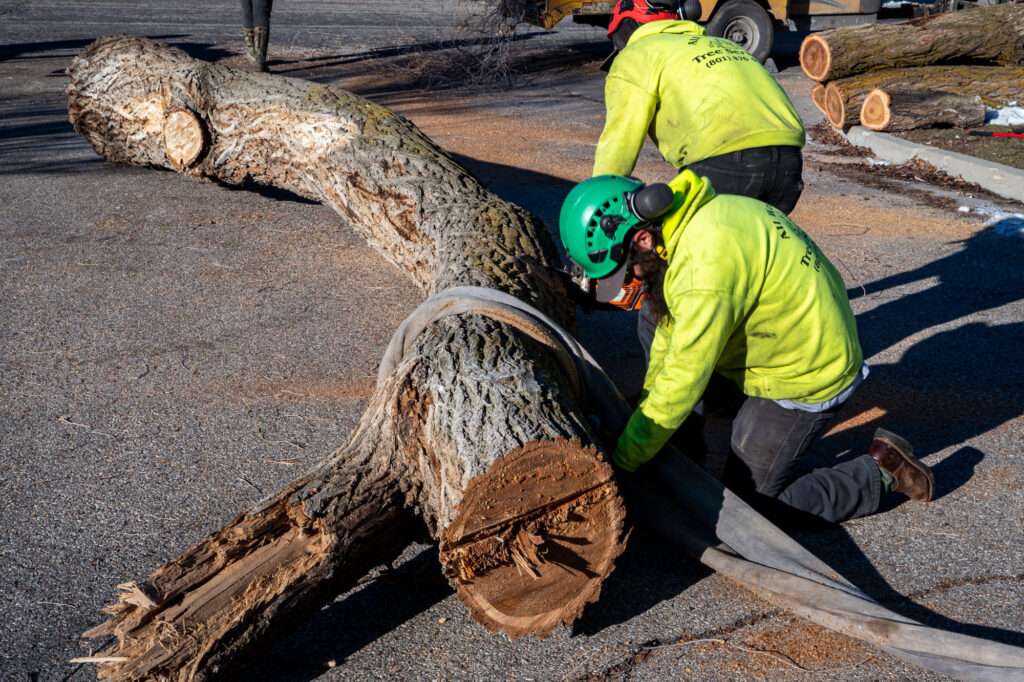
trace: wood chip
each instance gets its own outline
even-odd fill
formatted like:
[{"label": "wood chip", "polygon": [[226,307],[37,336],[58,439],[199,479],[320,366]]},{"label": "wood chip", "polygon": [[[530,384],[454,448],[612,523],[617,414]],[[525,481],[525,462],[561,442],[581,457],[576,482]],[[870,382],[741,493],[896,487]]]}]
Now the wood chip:
[{"label": "wood chip", "polygon": [[100,664],[123,663],[128,661],[129,657],[115,656],[87,656],[85,657],[79,657],[70,659],[69,662],[81,664],[83,663]]}]

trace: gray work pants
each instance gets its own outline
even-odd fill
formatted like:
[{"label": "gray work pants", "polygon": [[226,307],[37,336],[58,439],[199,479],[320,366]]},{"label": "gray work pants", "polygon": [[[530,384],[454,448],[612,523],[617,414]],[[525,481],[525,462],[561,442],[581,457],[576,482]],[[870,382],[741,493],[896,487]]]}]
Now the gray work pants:
[{"label": "gray work pants", "polygon": [[268,28],[272,8],[273,0],[241,0],[243,28],[250,28],[257,27]]},{"label": "gray work pants", "polygon": [[[716,373],[712,377],[697,410],[686,420],[672,440],[685,452],[703,455],[703,413],[732,418],[731,449],[723,481],[728,487],[768,513],[796,510],[830,522],[838,522],[873,513],[879,508],[882,492],[880,471],[874,460],[866,454],[832,466],[803,471],[801,459],[835,416],[839,406],[830,411],[816,413],[783,407],[771,400],[745,396],[731,381]],[[655,325],[648,309],[642,309],[638,321],[638,334],[647,359]]]}]

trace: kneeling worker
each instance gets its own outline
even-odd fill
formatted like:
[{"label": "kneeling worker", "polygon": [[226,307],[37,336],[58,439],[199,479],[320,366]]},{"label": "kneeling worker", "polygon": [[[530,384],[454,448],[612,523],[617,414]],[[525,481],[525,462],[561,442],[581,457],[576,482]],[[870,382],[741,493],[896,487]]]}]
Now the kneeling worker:
[{"label": "kneeling worker", "polygon": [[751,489],[786,506],[834,522],[876,512],[885,491],[901,492],[916,500],[931,500],[934,484],[930,469],[914,457],[907,441],[879,428],[867,453],[850,461],[798,475],[797,462],[867,374],[852,312],[841,276],[809,236],[771,205],[746,197],[716,194],[708,182],[687,169],[668,184],[644,185],[636,179],[617,176],[592,177],[570,191],[560,214],[560,235],[570,257],[596,282],[598,300],[609,301],[619,294],[627,277],[642,277],[658,320],[640,402],[617,442],[613,457],[616,466],[631,472],[653,458],[704,397],[709,404],[727,388],[737,395],[726,484],[740,492]]},{"label": "kneeling worker", "polygon": [[679,170],[688,168],[710,179],[718,192],[755,197],[771,204],[787,214],[793,210],[802,192],[802,148],[805,142],[804,126],[791,101],[767,70],[741,47],[727,39],[706,36],[703,28],[694,22],[678,20],[677,0],[618,0],[607,32],[616,48],[605,85],[606,123],[596,149],[593,175],[631,175],[648,133],[667,162]]}]

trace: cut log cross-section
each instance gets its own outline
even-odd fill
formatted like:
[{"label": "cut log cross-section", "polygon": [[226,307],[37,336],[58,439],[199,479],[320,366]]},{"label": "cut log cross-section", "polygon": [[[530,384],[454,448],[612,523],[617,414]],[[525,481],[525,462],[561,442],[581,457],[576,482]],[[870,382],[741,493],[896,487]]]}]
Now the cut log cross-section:
[{"label": "cut log cross-section", "polygon": [[805,74],[815,81],[829,81],[873,70],[909,67],[946,63],[972,63],[1010,66],[1024,64],[1024,4],[1009,3],[935,15],[900,24],[876,24],[841,28],[811,34],[804,39],[800,49],[800,63]]},{"label": "cut log cross-section", "polygon": [[205,131],[203,125],[196,115],[189,111],[181,109],[170,110],[165,116],[163,127],[165,154],[171,164],[175,169],[182,170],[190,166],[196,161],[203,150],[205,143]]},{"label": "cut log cross-section", "polygon": [[[127,585],[107,620],[88,634],[117,636],[102,653],[101,678],[190,680],[229,675],[245,652],[348,587],[374,565],[391,560],[423,528],[439,542],[443,570],[478,622],[511,635],[544,634],[576,618],[586,603],[595,599],[624,544],[624,511],[608,465],[597,448],[597,438],[553,350],[502,322],[477,315],[457,315],[435,322],[419,336],[392,376],[378,387],[348,442],[317,468],[157,570],[144,583]],[[116,37],[98,40],[71,63],[68,102],[71,122],[99,153],[111,161],[170,168],[235,184],[251,179],[327,203],[428,294],[459,285],[488,286],[507,292],[568,323],[572,317],[564,295],[539,280],[520,255],[551,266],[559,257],[542,224],[526,212],[492,195],[404,118],[341,89],[272,75],[247,73],[194,60],[181,51],[139,38]]]},{"label": "cut log cross-section", "polygon": [[903,131],[928,127],[954,127],[965,128],[984,125],[987,110],[980,97],[959,95],[930,91],[904,91],[875,89],[866,96],[860,112],[860,121],[865,127],[880,131]]},{"label": "cut log cross-section", "polygon": [[876,89],[897,92],[924,91],[941,92],[970,97],[978,96],[984,104],[993,107],[1003,106],[1010,102],[1020,99],[1024,82],[1024,67],[944,66],[932,66],[874,71],[830,82],[826,85],[824,93],[824,111],[829,122],[835,127],[844,128],[860,122],[860,110],[868,93]]},{"label": "cut log cross-section", "polygon": [[826,112],[825,99],[825,93],[826,87],[822,84],[817,84],[811,89],[810,98],[812,102],[820,111],[824,113]]}]

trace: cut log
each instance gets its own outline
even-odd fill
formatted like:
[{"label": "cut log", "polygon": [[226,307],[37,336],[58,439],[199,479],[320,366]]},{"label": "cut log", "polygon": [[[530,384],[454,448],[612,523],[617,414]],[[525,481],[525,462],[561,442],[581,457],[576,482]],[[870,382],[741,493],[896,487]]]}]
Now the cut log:
[{"label": "cut log", "polygon": [[987,110],[980,97],[959,95],[930,91],[907,91],[874,89],[866,96],[860,112],[860,123],[869,129],[881,131],[902,131],[920,128],[941,127],[969,128],[984,124]]},{"label": "cut log", "polygon": [[944,63],[971,63],[1005,65],[1024,65],[1024,4],[1001,4],[930,16],[904,23],[892,24],[876,24],[840,28],[809,35],[803,41],[800,51],[800,63],[805,74],[815,81],[830,81],[873,70],[921,66]]},{"label": "cut log", "polygon": [[189,111],[182,109],[174,109],[165,114],[163,127],[165,154],[173,167],[178,170],[185,170],[196,161],[204,149],[205,143],[205,130],[203,124],[196,115]]},{"label": "cut log", "polygon": [[824,113],[826,112],[825,103],[825,93],[826,87],[822,84],[817,84],[812,89],[810,93],[810,98],[812,102],[820,111]]},{"label": "cut log", "polygon": [[1021,98],[1024,81],[1024,67],[942,66],[874,71],[830,82],[825,87],[825,115],[834,127],[844,128],[859,123],[861,107],[868,93],[876,89],[899,91],[923,90],[978,97],[989,107],[1000,107]]},{"label": "cut log", "polygon": [[[823,98],[824,102],[823,112],[826,118],[833,127],[845,129],[859,122],[859,111],[866,95],[873,87],[875,79],[866,77],[870,74],[863,75],[831,82],[825,85]],[[878,74],[891,73],[881,71],[873,72]],[[867,88],[868,83],[873,85]]]},{"label": "cut log", "polygon": [[[572,390],[573,383],[550,348],[503,323],[476,315],[457,315],[436,322],[417,338],[411,353],[376,391],[348,442],[321,465],[160,568],[141,584],[126,585],[105,622],[85,635],[114,635],[117,640],[100,652],[99,677],[114,680],[231,678],[245,652],[312,612],[378,564],[391,560],[423,529],[439,542],[443,571],[479,623],[514,636],[545,633],[576,618],[586,603],[595,599],[624,544],[624,510],[592,426]],[[545,285],[519,256],[554,266],[558,254],[543,225],[527,212],[492,195],[404,118],[339,88],[209,64],[152,41],[124,36],[100,39],[71,62],[67,92],[70,120],[100,155],[112,161],[174,169],[236,185],[250,179],[326,203],[428,294],[459,285],[489,286],[509,293],[568,323],[572,314],[564,293]]]}]

